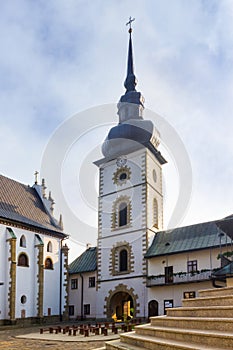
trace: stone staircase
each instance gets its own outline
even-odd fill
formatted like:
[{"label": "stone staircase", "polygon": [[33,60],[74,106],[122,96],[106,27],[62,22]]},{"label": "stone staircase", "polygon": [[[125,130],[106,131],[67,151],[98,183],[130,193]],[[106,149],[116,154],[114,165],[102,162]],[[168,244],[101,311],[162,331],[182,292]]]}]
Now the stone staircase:
[{"label": "stone staircase", "polygon": [[136,327],[134,332],[122,334],[119,340],[106,343],[106,350],[143,350],[147,349],[154,350],[214,350],[233,349],[233,287],[227,287],[225,288],[205,290],[199,291],[199,297],[192,299],[184,299],[182,302],[182,307],[169,309],[166,316],[151,317],[151,324],[140,325]]}]

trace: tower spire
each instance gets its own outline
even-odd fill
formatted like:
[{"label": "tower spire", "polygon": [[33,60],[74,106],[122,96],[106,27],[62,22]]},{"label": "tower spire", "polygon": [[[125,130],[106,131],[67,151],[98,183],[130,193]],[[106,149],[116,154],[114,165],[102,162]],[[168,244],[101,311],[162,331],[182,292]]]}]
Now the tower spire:
[{"label": "tower spire", "polygon": [[130,17],[128,22],[125,24],[130,26],[129,27],[128,33],[129,31],[129,40],[128,55],[127,70],[127,74],[126,79],[124,83],[124,85],[127,91],[135,91],[135,87],[137,83],[137,81],[136,77],[134,73],[133,57],[132,42],[132,38],[131,36],[132,32],[132,28],[131,26],[132,22],[136,19]]}]

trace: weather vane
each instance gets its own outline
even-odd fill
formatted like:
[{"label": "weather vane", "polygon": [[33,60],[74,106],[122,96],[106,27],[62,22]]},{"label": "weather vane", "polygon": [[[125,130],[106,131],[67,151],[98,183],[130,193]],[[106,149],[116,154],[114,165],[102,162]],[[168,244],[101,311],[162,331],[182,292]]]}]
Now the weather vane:
[{"label": "weather vane", "polygon": [[126,24],[127,27],[129,24],[129,33],[133,32],[132,31],[131,23],[136,20],[134,19],[136,18],[132,18],[130,15],[129,20]]}]

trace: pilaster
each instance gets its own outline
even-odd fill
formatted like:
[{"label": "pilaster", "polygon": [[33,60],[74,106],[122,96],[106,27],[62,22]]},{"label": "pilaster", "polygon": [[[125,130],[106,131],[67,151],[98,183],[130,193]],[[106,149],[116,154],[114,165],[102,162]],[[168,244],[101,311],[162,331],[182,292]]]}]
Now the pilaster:
[{"label": "pilaster", "polygon": [[68,320],[69,318],[69,314],[68,307],[69,303],[68,298],[68,282],[69,278],[68,273],[68,253],[69,249],[66,244],[60,249],[62,250],[63,264],[63,271],[64,281],[63,286],[65,294],[64,297],[65,303],[64,303],[63,320]]},{"label": "pilaster", "polygon": [[9,240],[10,244],[10,273],[9,290],[8,294],[9,308],[9,313],[10,321],[13,322],[15,321],[16,297],[16,243],[17,239],[16,238],[12,238]]},{"label": "pilaster", "polygon": [[37,316],[41,318],[43,317],[43,307],[44,289],[44,267],[43,263],[44,259],[44,246],[45,245],[41,244],[37,246],[38,250],[37,260],[38,270],[37,280],[38,284],[37,306]]}]

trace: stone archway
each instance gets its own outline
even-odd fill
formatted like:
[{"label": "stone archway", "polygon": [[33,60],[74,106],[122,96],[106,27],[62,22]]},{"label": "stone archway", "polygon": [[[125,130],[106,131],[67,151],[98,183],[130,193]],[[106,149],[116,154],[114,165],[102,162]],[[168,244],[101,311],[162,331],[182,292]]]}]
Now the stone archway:
[{"label": "stone archway", "polygon": [[134,289],[132,288],[128,289],[126,285],[120,284],[114,289],[116,290],[111,290],[110,289],[109,294],[105,299],[106,303],[104,307],[107,318],[112,318],[117,321],[121,321],[126,317],[133,318],[131,317],[136,317],[137,313],[139,313],[138,309],[139,305],[137,302],[138,298],[138,296],[134,293]]},{"label": "stone archway", "polygon": [[157,316],[158,316],[158,302],[155,300],[151,300],[148,304],[148,317]]}]

